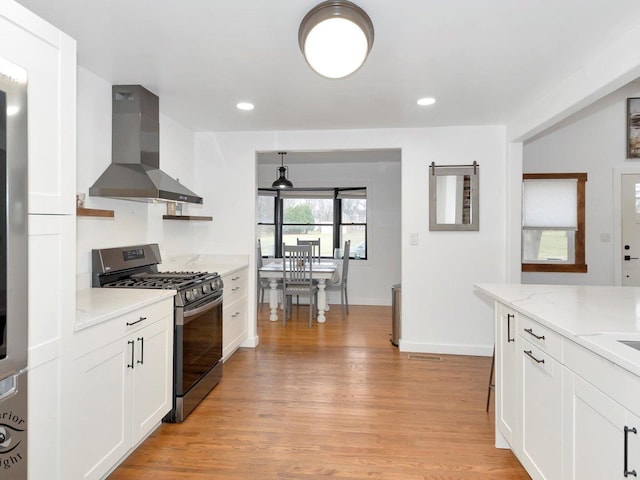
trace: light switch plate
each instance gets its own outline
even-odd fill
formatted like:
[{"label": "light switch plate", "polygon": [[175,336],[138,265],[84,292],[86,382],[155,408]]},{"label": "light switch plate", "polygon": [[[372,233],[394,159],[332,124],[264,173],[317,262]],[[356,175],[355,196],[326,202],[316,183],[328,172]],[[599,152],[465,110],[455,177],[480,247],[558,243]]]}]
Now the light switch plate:
[{"label": "light switch plate", "polygon": [[410,233],[410,245],[418,245],[419,241],[418,240],[418,233]]}]

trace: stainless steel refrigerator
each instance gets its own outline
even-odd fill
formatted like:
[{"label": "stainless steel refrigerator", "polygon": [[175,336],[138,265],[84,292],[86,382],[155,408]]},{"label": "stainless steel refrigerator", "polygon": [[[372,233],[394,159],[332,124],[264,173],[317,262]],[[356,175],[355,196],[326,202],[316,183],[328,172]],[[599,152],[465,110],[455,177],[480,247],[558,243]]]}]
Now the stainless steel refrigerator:
[{"label": "stainless steel refrigerator", "polygon": [[27,295],[28,288],[27,201],[27,72],[20,67],[0,58],[0,479],[27,479],[27,350],[28,318]]}]

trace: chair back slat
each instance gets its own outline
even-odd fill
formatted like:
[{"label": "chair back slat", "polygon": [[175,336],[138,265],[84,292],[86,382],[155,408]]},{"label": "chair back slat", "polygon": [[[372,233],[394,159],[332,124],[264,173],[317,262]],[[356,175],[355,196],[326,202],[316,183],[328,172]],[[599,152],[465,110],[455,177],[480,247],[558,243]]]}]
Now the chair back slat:
[{"label": "chair back slat", "polygon": [[312,284],[312,250],[310,245],[294,246],[283,244],[283,281],[287,284],[295,283],[300,284]]},{"label": "chair back slat", "polygon": [[321,239],[319,238],[316,240],[311,240],[301,239],[297,238],[297,245],[308,245],[312,247],[312,258],[316,263],[320,263],[321,255],[321,245],[320,243]]},{"label": "chair back slat", "polygon": [[259,238],[257,241],[257,261],[256,259],[257,264],[257,268],[262,268],[263,266],[263,258],[261,245],[261,241]]},{"label": "chair back slat", "polygon": [[341,282],[344,284],[347,280],[349,263],[350,255],[350,245],[351,241],[347,240],[345,243],[343,253],[343,260],[342,267]]}]

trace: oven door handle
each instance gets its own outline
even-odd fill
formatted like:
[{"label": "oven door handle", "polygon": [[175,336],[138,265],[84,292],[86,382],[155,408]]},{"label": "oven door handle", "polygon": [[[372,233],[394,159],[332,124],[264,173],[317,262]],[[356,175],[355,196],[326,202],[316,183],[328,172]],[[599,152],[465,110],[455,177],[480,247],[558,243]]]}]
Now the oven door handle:
[{"label": "oven door handle", "polygon": [[192,310],[185,310],[183,313],[183,320],[182,324],[184,325],[188,323],[195,317],[199,315],[215,308],[222,304],[223,298],[221,294],[216,300],[207,303],[203,305]]}]

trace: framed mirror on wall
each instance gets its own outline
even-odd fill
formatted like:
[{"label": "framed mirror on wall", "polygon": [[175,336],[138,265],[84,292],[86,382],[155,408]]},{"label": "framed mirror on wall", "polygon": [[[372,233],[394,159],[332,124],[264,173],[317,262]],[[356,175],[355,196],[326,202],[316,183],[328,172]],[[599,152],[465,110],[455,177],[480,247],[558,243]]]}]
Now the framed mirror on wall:
[{"label": "framed mirror on wall", "polygon": [[429,229],[433,231],[479,231],[479,163],[475,162],[470,165],[436,165],[432,162],[429,169]]}]

